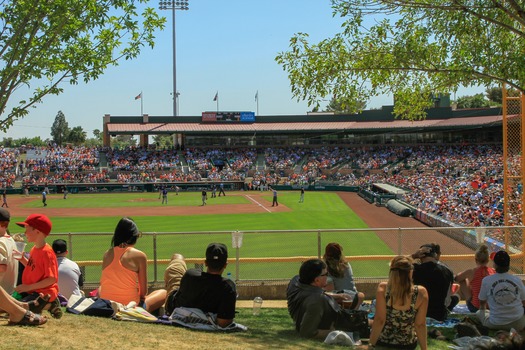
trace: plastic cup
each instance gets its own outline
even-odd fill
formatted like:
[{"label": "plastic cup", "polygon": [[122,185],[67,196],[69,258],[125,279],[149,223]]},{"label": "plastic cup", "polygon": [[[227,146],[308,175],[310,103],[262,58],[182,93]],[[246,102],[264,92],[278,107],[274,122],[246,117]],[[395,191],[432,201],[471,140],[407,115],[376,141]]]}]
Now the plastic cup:
[{"label": "plastic cup", "polygon": [[255,297],[253,303],[253,315],[257,316],[258,315],[260,314],[261,309],[263,301],[264,300],[260,297]]},{"label": "plastic cup", "polygon": [[26,243],[24,242],[15,242],[16,246],[16,250],[19,252],[13,251],[13,258],[17,259],[21,259],[23,255],[25,249]]},{"label": "plastic cup", "polygon": [[346,309],[350,309],[353,303],[353,300],[343,300],[342,305],[343,303],[343,308]]}]

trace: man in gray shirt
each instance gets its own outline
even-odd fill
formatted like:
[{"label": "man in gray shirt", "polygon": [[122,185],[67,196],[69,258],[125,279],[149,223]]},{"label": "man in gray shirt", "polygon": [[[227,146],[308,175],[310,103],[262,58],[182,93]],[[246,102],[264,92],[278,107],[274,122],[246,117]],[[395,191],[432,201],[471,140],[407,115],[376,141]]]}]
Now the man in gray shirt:
[{"label": "man in gray shirt", "polygon": [[83,284],[83,278],[78,264],[67,258],[68,251],[67,248],[67,243],[61,239],[57,239],[52,243],[52,247],[57,257],[58,270],[59,276],[58,281],[59,293],[67,299],[69,299],[72,294],[78,295],[82,295],[80,288]]}]

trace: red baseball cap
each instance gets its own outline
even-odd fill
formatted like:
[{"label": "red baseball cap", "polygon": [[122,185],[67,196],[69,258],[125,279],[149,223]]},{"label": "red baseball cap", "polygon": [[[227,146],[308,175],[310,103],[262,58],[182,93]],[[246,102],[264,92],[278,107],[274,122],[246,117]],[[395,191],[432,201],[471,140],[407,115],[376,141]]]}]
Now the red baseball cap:
[{"label": "red baseball cap", "polygon": [[17,222],[16,224],[22,227],[30,226],[42,232],[47,237],[50,233],[52,228],[52,224],[50,220],[46,215],[42,214],[32,214],[28,216],[24,222]]}]

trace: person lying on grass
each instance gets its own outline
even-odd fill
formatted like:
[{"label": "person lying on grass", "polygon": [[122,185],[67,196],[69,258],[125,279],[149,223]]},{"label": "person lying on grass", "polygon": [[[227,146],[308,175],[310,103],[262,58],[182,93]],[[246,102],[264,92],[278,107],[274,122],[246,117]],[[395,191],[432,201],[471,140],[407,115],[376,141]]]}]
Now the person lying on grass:
[{"label": "person lying on grass", "polygon": [[351,301],[349,295],[344,293],[338,294],[326,294],[324,288],[326,287],[328,274],[327,265],[321,259],[311,259],[304,262],[300,268],[299,275],[292,278],[287,288],[287,303],[289,313],[296,325],[296,329],[302,337],[309,338],[325,339],[330,332],[336,329],[336,324],[338,320],[343,300]]}]

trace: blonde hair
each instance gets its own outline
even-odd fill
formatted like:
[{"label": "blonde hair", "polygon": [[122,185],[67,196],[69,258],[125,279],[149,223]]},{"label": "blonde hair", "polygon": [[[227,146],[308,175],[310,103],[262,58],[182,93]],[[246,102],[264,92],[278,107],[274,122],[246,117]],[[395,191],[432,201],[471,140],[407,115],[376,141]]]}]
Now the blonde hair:
[{"label": "blonde hair", "polygon": [[388,278],[387,289],[389,292],[389,298],[387,301],[387,305],[393,306],[396,301],[400,300],[403,306],[410,302],[410,297],[412,293],[413,284],[410,272],[413,270],[413,260],[407,256],[396,256],[391,260],[390,265],[389,280]]},{"label": "blonde hair", "polygon": [[489,253],[488,246],[484,244],[482,244],[478,249],[475,254],[475,259],[478,263],[483,264],[487,264],[489,261]]},{"label": "blonde hair", "polygon": [[348,265],[343,255],[338,258],[330,257],[324,256],[323,256],[323,257],[326,264],[329,275],[337,278],[341,278],[344,277],[345,272],[348,267]]}]

